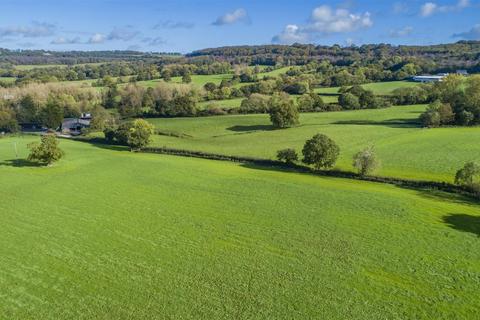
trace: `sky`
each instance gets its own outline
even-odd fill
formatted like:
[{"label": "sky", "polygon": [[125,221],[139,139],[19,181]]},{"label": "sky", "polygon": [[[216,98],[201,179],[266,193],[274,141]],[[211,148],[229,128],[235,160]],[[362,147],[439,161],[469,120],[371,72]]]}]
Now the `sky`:
[{"label": "sky", "polygon": [[0,0],[0,47],[12,49],[42,49],[59,51],[80,50],[136,50],[148,52],[176,52],[187,53],[199,49],[224,46],[242,45],[309,43],[324,45],[338,44],[344,46],[374,43],[409,44],[413,45],[447,43],[463,40],[480,40],[480,0],[403,0],[395,1],[373,0],[314,1],[308,0],[242,0],[207,0],[203,1],[187,0]]}]

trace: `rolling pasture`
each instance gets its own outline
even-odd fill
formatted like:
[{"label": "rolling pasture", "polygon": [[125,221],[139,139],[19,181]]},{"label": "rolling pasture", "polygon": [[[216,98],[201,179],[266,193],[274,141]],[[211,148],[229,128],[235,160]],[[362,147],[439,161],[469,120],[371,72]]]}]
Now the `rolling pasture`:
[{"label": "rolling pasture", "polygon": [[[364,89],[373,91],[374,94],[381,95],[388,95],[394,90],[398,88],[406,88],[420,85],[420,83],[409,81],[391,81],[389,82],[378,82],[365,84],[361,85]],[[327,88],[317,88],[313,91],[320,94],[337,94],[341,87],[331,87]]]},{"label": "rolling pasture", "polygon": [[[63,140],[60,145],[66,152],[66,158],[49,168],[36,167],[22,160],[27,155],[26,145],[39,137],[0,138],[0,175],[2,183],[0,250],[0,319],[144,319],[148,318],[211,319],[474,319],[480,306],[480,237],[480,205],[459,197],[425,191],[408,190],[388,185],[275,171],[257,167],[198,159],[132,153],[120,148]],[[20,160],[14,162],[13,142],[18,146]],[[245,117],[253,126],[264,118]],[[250,146],[266,145],[260,140],[251,140]],[[225,131],[222,124],[210,130]],[[383,135],[389,134],[378,125]],[[321,117],[310,120],[319,123]]]},{"label": "rolling pasture", "polygon": [[369,110],[338,112],[301,114],[299,127],[281,130],[272,130],[268,115],[249,115],[200,118],[148,119],[160,130],[186,134],[192,138],[180,138],[155,135],[153,145],[231,155],[267,158],[275,158],[277,150],[294,147],[300,154],[305,140],[318,133],[327,134],[339,144],[341,152],[336,168],[353,171],[352,158],[354,154],[373,143],[383,164],[377,175],[425,180],[446,181],[451,182],[457,170],[467,161],[480,160],[480,146],[477,142],[480,138],[480,128],[476,127],[427,129],[421,128],[417,122],[418,117],[425,107],[421,105],[415,106],[401,106],[378,110]]}]

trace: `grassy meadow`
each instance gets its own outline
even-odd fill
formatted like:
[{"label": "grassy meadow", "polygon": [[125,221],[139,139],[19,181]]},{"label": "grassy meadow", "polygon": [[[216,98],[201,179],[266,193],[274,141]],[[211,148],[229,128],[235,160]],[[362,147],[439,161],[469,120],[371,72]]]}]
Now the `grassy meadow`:
[{"label": "grassy meadow", "polygon": [[246,98],[234,98],[236,99],[217,100],[203,101],[198,103],[197,107],[201,110],[205,109],[208,105],[213,105],[229,109],[235,108],[239,108],[241,106],[241,102]]},{"label": "grassy meadow", "polygon": [[12,77],[0,77],[0,82],[13,83],[16,81],[16,78]]},{"label": "grassy meadow", "polygon": [[268,115],[243,115],[197,118],[149,119],[155,126],[163,131],[183,133],[193,138],[181,138],[162,136],[155,136],[152,145],[203,151],[228,155],[249,156],[265,158],[275,158],[277,150],[285,148],[295,148],[300,154],[305,140],[318,133],[327,134],[339,144],[341,151],[337,167],[344,170],[353,170],[352,161],[353,154],[373,143],[382,162],[378,175],[425,180],[446,181],[451,182],[457,170],[467,161],[480,160],[480,146],[477,142],[480,138],[480,127],[422,129],[417,122],[418,117],[425,107],[421,105],[415,106],[401,106],[384,109],[321,113],[305,113],[300,115],[300,126],[282,130],[272,130]]},{"label": "grassy meadow", "polygon": [[[231,163],[148,154],[135,154],[120,148],[96,146],[85,143],[62,140],[60,144],[67,156],[52,167],[35,167],[22,160],[27,155],[26,144],[39,137],[0,138],[0,174],[2,185],[0,248],[0,319],[146,319],[161,318],[196,319],[475,319],[480,305],[480,252],[478,248],[480,232],[480,205],[462,198],[432,192],[409,190],[387,185],[275,171]],[[13,143],[18,147],[20,160],[14,161]]]},{"label": "grassy meadow", "polygon": [[[378,82],[365,84],[361,85],[364,89],[373,91],[374,94],[381,95],[387,95],[392,93],[392,91],[398,88],[406,88],[420,85],[420,83],[409,81],[392,81],[388,82]],[[341,87],[331,87],[327,88],[317,88],[313,91],[320,94],[337,94]]]}]

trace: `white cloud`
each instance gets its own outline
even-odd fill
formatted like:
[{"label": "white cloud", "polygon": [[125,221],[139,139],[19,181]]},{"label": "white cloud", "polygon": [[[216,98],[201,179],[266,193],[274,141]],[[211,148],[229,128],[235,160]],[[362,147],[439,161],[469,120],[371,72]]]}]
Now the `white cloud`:
[{"label": "white cloud", "polygon": [[300,30],[299,26],[295,25],[291,24],[293,25],[287,25],[283,31],[283,32],[278,35],[275,36],[272,40],[272,42],[276,43],[289,44],[306,42],[308,40],[308,36],[306,33],[302,33]]},{"label": "white cloud", "polygon": [[408,36],[412,34],[414,30],[412,27],[408,26],[407,27],[397,30],[391,30],[390,33],[390,37],[395,38],[399,38]]},{"label": "white cloud", "polygon": [[82,42],[80,38],[79,37],[71,38],[71,39],[63,37],[59,37],[50,42],[52,43],[51,44],[57,45],[70,44],[78,44]]},{"label": "white cloud", "polygon": [[362,14],[354,14],[345,9],[339,9],[333,10],[328,6],[324,5],[317,8],[313,11],[311,19],[312,23],[305,29],[315,32],[327,34],[332,33],[351,32],[363,28],[371,27],[373,24],[369,11]]},{"label": "white cloud", "polygon": [[100,44],[105,42],[106,40],[106,36],[102,34],[98,33],[92,35],[88,41],[89,44]]},{"label": "white cloud", "polygon": [[213,25],[220,26],[233,24],[237,22],[244,21],[248,20],[248,15],[246,10],[241,8],[237,9],[230,13],[227,13],[219,17],[218,17],[216,21],[212,23]]},{"label": "white cloud", "polygon": [[56,26],[45,22],[34,21],[30,26],[24,26],[6,27],[0,28],[0,37],[14,36],[18,36],[26,38],[46,37],[50,36],[54,34],[56,30]]},{"label": "white cloud", "polygon": [[460,33],[455,34],[451,37],[458,38],[459,38],[467,40],[480,40],[480,24],[478,24],[468,31]]},{"label": "white cloud", "polygon": [[437,4],[433,2],[428,2],[422,5],[420,11],[420,15],[423,17],[428,17],[434,15],[432,14],[441,13],[445,13],[455,11],[461,11],[466,8],[468,8],[471,4],[470,0],[458,0],[457,4],[452,5],[448,5],[440,6]]},{"label": "white cloud", "polygon": [[435,13],[438,8],[437,4],[430,2],[426,3],[421,7],[421,16],[426,17],[427,17]]},{"label": "white cloud", "polygon": [[293,24],[286,26],[282,33],[272,38],[272,42],[281,43],[305,42],[320,36],[324,36],[335,33],[342,33],[353,32],[365,28],[372,27],[373,23],[369,12],[355,14],[346,9],[333,9],[329,6],[323,5],[314,9],[311,15],[309,23],[303,26],[299,26]]}]

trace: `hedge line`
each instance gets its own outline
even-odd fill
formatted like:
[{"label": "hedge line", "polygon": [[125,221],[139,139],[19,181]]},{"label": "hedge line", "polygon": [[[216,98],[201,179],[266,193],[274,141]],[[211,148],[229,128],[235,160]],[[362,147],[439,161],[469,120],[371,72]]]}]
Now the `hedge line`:
[{"label": "hedge line", "polygon": [[204,152],[170,148],[158,148],[148,147],[140,150],[139,152],[148,153],[152,153],[190,157],[207,159],[212,160],[228,161],[242,163],[247,163],[260,166],[268,166],[301,173],[307,173],[317,175],[350,179],[390,184],[403,187],[421,189],[439,190],[444,192],[460,194],[474,197],[478,199],[480,196],[477,192],[468,188],[445,182],[441,182],[414,180],[389,177],[371,176],[362,176],[356,173],[337,170],[316,170],[310,167],[298,164],[289,164],[276,160],[248,157],[231,156]]}]

